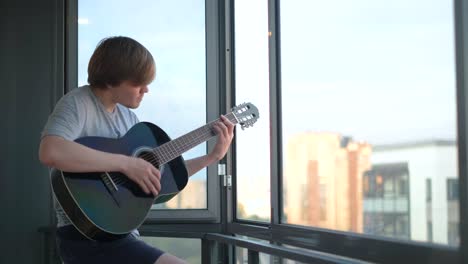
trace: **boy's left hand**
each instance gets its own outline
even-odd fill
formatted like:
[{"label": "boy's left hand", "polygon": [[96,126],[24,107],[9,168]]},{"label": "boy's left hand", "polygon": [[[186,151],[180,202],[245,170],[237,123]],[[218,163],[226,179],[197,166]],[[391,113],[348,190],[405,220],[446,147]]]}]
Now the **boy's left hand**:
[{"label": "boy's left hand", "polygon": [[213,150],[209,155],[217,161],[221,160],[227,152],[234,136],[233,132],[234,128],[234,124],[230,121],[223,115],[221,115],[220,120],[213,125],[213,128],[218,136],[216,144]]}]

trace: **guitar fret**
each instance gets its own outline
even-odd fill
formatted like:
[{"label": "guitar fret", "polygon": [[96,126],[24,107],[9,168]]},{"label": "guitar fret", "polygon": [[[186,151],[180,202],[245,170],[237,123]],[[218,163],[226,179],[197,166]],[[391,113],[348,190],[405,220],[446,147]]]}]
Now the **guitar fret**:
[{"label": "guitar fret", "polygon": [[[181,154],[206,141],[212,137],[216,135],[212,128],[212,125],[221,119],[218,119],[214,121],[207,124],[173,140],[165,143],[152,150],[153,151],[158,161],[158,165],[162,165],[181,155]],[[238,121],[232,112],[226,115],[228,120],[234,124],[238,124]]]}]

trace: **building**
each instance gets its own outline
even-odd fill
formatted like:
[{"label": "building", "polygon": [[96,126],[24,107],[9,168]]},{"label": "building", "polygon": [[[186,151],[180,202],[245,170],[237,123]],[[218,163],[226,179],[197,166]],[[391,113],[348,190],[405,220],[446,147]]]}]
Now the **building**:
[{"label": "building", "polygon": [[409,177],[408,163],[404,162],[398,163],[390,163],[377,165],[373,165],[371,170],[367,171],[364,175],[363,180],[364,202],[364,233],[387,236],[405,239],[410,239],[410,225],[409,227],[410,218]]},{"label": "building", "polygon": [[205,209],[207,206],[207,197],[206,184],[206,180],[199,180],[191,179],[187,184],[187,186],[177,195],[167,202],[165,204],[166,207],[170,209]]},{"label": "building", "polygon": [[285,158],[284,189],[284,219],[287,223],[363,233],[379,236],[436,243],[457,246],[459,242],[458,183],[457,146],[455,141],[443,141],[439,140],[377,146],[372,146],[366,143],[356,142],[335,133],[314,133],[310,132],[291,137],[287,145]]},{"label": "building", "polygon": [[362,174],[370,169],[370,162],[371,146],[366,143],[359,143],[335,133],[320,133],[310,132],[291,137],[287,145],[285,160],[285,171],[283,180],[285,191],[284,213],[286,222],[300,225],[315,226],[346,231],[363,232]]},{"label": "building", "polygon": [[458,182],[457,145],[455,141],[434,140],[381,146],[374,146],[371,160],[373,165],[371,170],[366,173],[364,185],[365,189],[364,206],[365,224],[369,224],[369,229],[364,231],[372,234],[406,238],[413,240],[446,244],[454,246],[459,244]]}]

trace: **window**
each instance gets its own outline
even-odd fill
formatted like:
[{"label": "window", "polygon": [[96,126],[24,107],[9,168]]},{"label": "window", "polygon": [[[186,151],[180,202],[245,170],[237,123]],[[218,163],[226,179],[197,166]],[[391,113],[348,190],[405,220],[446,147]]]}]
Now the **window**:
[{"label": "window", "polygon": [[457,200],[459,199],[458,190],[459,186],[458,185],[458,179],[447,179],[447,199],[450,201]]},{"label": "window", "polygon": [[320,221],[326,221],[327,219],[327,199],[326,186],[325,184],[321,184],[320,186],[319,193],[319,200],[320,212]]},{"label": "window", "polygon": [[[432,196],[428,196],[428,178],[435,183],[457,170],[456,113],[452,2],[436,0],[429,5],[424,1],[395,1],[387,2],[363,1],[315,1],[294,0],[280,1],[281,53],[281,90],[282,180],[284,201],[283,206],[283,223],[382,236],[389,236],[401,239],[427,242],[426,229],[426,199],[439,200],[446,190],[440,190],[441,184],[432,186]],[[309,204],[309,208],[298,208],[302,197],[299,193],[301,184],[319,182],[326,191],[326,203],[327,221],[303,223],[304,210],[313,216],[313,205]],[[441,217],[432,217],[433,229],[448,233],[447,226]],[[447,214],[447,203],[441,203],[442,207],[433,210],[432,215]],[[310,173],[304,169],[310,161],[316,162],[316,172]],[[434,235],[434,243],[447,244],[446,238]],[[320,193],[311,188],[307,188],[311,197]],[[415,195],[423,192],[426,183],[426,197]],[[430,94],[421,101],[420,93]]]},{"label": "window", "polygon": [[408,197],[409,195],[408,176],[407,174],[403,174],[400,178],[397,179],[397,190],[396,195],[402,197]]},{"label": "window", "polygon": [[[122,35],[132,37],[144,45],[152,54],[156,62],[157,72],[155,80],[149,87],[149,91],[139,108],[134,111],[141,121],[149,121],[161,127],[173,139],[206,124],[206,94],[205,25],[205,6],[204,1],[194,1],[187,5],[181,5],[174,1],[168,2],[158,2],[146,0],[140,0],[136,2],[120,1],[99,1],[79,0],[78,81],[79,86],[86,84],[87,74],[86,70],[88,61],[98,42],[103,38],[116,35]],[[191,178],[187,187],[178,195],[167,203],[154,206],[158,208],[207,208],[206,169]],[[206,153],[206,144],[202,144],[183,155],[186,159]]]},{"label": "window", "polygon": [[431,202],[432,200],[432,183],[431,179],[426,179],[426,200],[427,202]]},{"label": "window", "polygon": [[448,244],[452,246],[458,246],[460,242],[459,233],[459,223],[455,222],[449,222],[448,225]]},{"label": "window", "polygon": [[251,129],[243,131],[236,129],[236,186],[237,208],[243,208],[237,211],[237,218],[241,219],[263,221],[269,221],[271,212],[270,199],[270,161],[269,110],[268,37],[267,0],[261,1],[234,1],[235,19],[235,56],[234,60],[235,66],[235,100],[237,105],[246,102],[251,102],[258,108],[260,117]]},{"label": "window", "polygon": [[428,221],[427,224],[427,240],[428,242],[432,242],[433,238],[432,222]]},{"label": "window", "polygon": [[[133,38],[143,44],[152,54],[156,62],[156,79],[149,87],[149,91],[139,108],[134,111],[141,121],[149,121],[159,126],[173,139],[192,131],[219,117],[221,111],[219,107],[219,33],[217,0],[200,0],[181,5],[176,1],[166,2],[143,0],[135,2],[121,1],[101,1],[97,3],[87,0],[78,0],[78,56],[76,65],[70,61],[71,76],[74,68],[78,74],[77,83],[71,86],[86,84],[87,75],[86,71],[89,58],[98,42],[108,36],[121,35]],[[178,218],[189,219],[200,218],[212,221],[219,221],[220,191],[216,165],[212,165],[191,177],[186,187],[174,198],[166,203],[154,205],[147,218],[153,221]],[[195,147],[182,155],[186,160],[207,153],[207,149],[213,148],[215,140],[211,140]],[[175,209],[195,209],[193,210],[173,210]],[[209,9],[209,14],[204,13]]]},{"label": "window", "polygon": [[[235,96],[229,103],[253,102],[259,109],[261,117],[254,127],[246,131],[236,130],[233,183],[235,198],[231,205],[228,195],[227,207],[233,207],[236,212],[232,223],[228,212],[228,233],[246,234],[278,244],[291,245],[377,262],[385,255],[385,261],[400,260],[417,263],[431,258],[454,263],[458,258],[457,252],[444,246],[458,247],[459,243],[459,217],[455,201],[448,201],[451,191],[445,175],[456,175],[458,143],[456,139],[455,84],[452,3],[439,0],[406,2],[401,0],[389,2],[359,1],[313,1],[301,0],[279,1],[236,1],[226,1],[227,6],[219,6],[234,12],[234,26],[229,25],[231,17],[226,17],[226,28],[234,27],[233,35],[219,36],[220,43],[226,36],[227,50],[217,50],[217,56],[225,54],[228,61],[227,79],[232,81],[234,92],[226,96]],[[203,24],[203,36],[194,47],[202,52],[193,68],[201,72],[197,76],[205,80],[203,95],[198,93],[203,85],[198,86],[192,98],[206,101],[199,105],[189,107],[204,113],[197,116],[203,124],[220,104],[218,90],[210,86],[210,75],[217,70],[210,59],[210,36],[219,28],[209,28],[219,23],[206,16],[206,25],[200,14],[199,22],[187,27]],[[192,207],[185,204],[195,201],[175,199],[173,208],[207,208],[213,199],[195,202],[205,204]],[[205,8],[193,8],[192,3],[183,6],[169,3],[175,10],[160,13],[174,14],[183,9],[203,13]],[[209,196],[212,189],[205,182],[203,187],[194,187],[195,196]],[[93,26],[93,18],[80,17],[80,31]],[[159,71],[155,89],[170,84],[172,80],[162,83]],[[176,25],[170,17],[159,14],[157,18]],[[445,245],[436,248],[418,242],[432,242]],[[246,262],[246,255],[239,250],[238,262]],[[93,3],[90,13],[103,9]],[[210,181],[209,169],[202,174],[206,181]],[[194,16],[186,13],[177,22]],[[80,53],[86,52],[86,45],[80,45]],[[218,10],[207,5],[207,12]],[[402,243],[382,237],[401,239]],[[151,30],[161,28],[151,23]],[[173,63],[169,69],[179,71]],[[178,45],[165,45],[168,50]],[[389,250],[403,254],[387,254]],[[159,107],[174,108],[167,104]]]}]

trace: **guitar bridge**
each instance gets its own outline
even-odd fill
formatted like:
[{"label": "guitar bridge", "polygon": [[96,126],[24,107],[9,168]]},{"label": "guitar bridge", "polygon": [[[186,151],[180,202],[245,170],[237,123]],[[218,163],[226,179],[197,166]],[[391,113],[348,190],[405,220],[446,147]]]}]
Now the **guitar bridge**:
[{"label": "guitar bridge", "polygon": [[101,178],[108,189],[111,193],[118,191],[118,187],[117,186],[111,177],[108,172],[104,172],[106,173],[101,174]]}]

